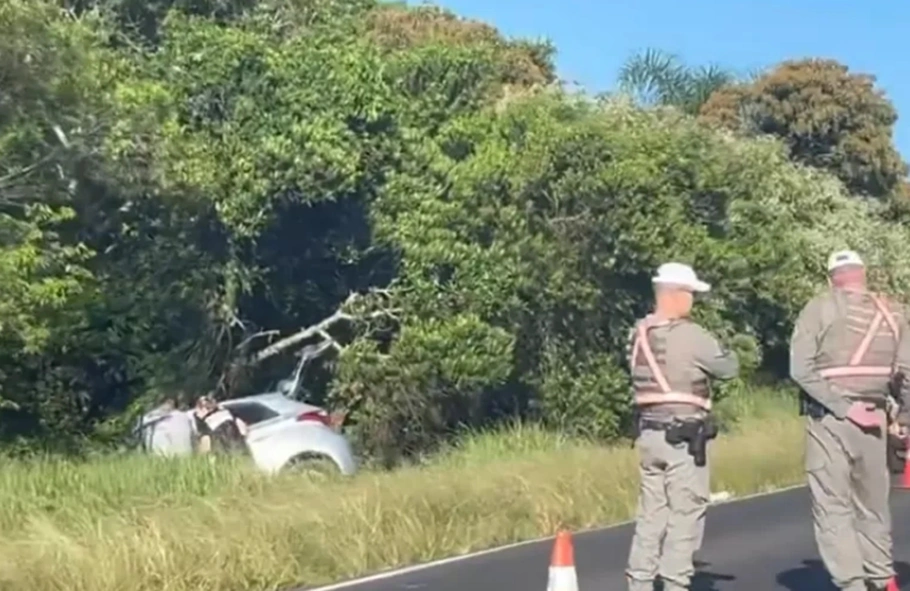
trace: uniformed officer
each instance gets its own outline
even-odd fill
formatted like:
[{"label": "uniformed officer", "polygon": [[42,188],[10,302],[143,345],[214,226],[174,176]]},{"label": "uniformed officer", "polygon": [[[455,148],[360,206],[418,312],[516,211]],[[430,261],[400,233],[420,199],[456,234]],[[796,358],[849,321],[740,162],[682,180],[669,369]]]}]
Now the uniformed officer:
[{"label": "uniformed officer", "polygon": [[706,510],[710,499],[709,471],[707,462],[694,456],[716,432],[710,419],[711,404],[709,378],[732,379],[739,373],[739,363],[735,354],[722,348],[712,335],[689,318],[695,292],[708,292],[711,286],[698,279],[690,265],[668,263],[661,266],[653,279],[656,301],[655,312],[638,322],[630,335],[629,361],[637,410],[637,445],[640,457],[640,489],[636,523],[626,574],[630,591],[651,591],[659,574],[666,591],[687,590],[694,572],[693,555],[701,544]]},{"label": "uniformed officer", "polygon": [[198,453],[205,454],[210,452],[223,453],[248,452],[245,440],[248,431],[248,427],[243,420],[236,416],[228,409],[218,404],[212,395],[208,395],[199,398],[194,410],[196,431],[199,437]]},{"label": "uniformed officer", "polygon": [[[827,264],[830,288],[808,301],[797,320],[790,343],[790,375],[802,390],[802,414],[808,415],[805,463],[813,510],[814,531],[821,557],[839,590],[866,591],[867,580],[873,589],[884,589],[893,574],[890,506],[889,502],[890,481],[886,455],[886,401],[896,376],[910,368],[910,330],[899,307],[867,289],[864,262],[855,251],[842,251],[831,254]],[[906,381],[899,377],[900,388],[906,391]]]}]

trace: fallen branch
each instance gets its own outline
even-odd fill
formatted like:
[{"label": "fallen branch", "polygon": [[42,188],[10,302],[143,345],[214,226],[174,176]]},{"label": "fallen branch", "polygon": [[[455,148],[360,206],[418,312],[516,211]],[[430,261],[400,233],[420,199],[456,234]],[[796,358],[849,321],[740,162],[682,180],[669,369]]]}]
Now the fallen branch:
[{"label": "fallen branch", "polygon": [[280,334],[280,331],[276,330],[269,330],[265,331],[262,331],[249,336],[236,346],[238,350],[242,349],[254,340],[261,338],[274,336]]},{"label": "fallen branch", "polygon": [[[344,311],[346,305],[348,305],[356,299],[356,294],[351,294],[343,304],[335,312],[318,323],[307,327],[264,348],[252,356],[251,363],[257,364],[311,337],[324,335],[328,336],[326,330],[340,321],[345,320],[353,320],[352,316]],[[335,340],[330,337],[329,340]]]},{"label": "fallen branch", "polygon": [[364,314],[352,314],[346,311],[351,304],[362,297],[360,293],[352,293],[335,312],[316,324],[304,328],[293,334],[279,340],[264,348],[251,357],[249,363],[255,365],[296,345],[312,337],[320,337],[326,343],[326,347],[332,347],[339,351],[343,348],[329,333],[329,329],[336,324],[343,321],[353,321],[384,317],[395,317],[396,310],[386,309]]}]

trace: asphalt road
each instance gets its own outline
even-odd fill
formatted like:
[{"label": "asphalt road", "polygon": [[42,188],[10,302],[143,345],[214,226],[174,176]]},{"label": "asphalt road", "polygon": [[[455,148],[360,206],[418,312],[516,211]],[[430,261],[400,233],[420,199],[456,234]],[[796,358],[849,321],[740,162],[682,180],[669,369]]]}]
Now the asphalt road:
[{"label": "asphalt road", "polygon": [[[812,532],[808,493],[803,487],[776,494],[717,505],[709,508],[704,545],[698,557],[693,591],[836,591],[819,560]],[[370,582],[347,585],[344,589],[354,591],[525,591],[546,589],[548,564],[553,541],[546,541],[504,550]],[[626,588],[623,573],[632,533],[631,525],[574,535],[575,558],[580,591],[622,591]],[[903,590],[910,588],[910,492],[894,488],[892,495],[896,570]]]}]

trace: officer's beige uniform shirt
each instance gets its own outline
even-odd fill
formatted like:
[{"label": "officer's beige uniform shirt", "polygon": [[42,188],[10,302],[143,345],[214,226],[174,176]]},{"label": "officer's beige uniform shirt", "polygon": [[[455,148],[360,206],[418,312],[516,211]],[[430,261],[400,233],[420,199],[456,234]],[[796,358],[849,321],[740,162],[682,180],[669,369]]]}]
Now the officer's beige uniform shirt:
[{"label": "officer's beige uniform shirt", "polygon": [[[790,376],[805,393],[828,409],[836,418],[844,418],[850,405],[849,393],[821,376],[816,367],[816,362],[821,352],[821,346],[832,347],[839,345],[826,338],[830,328],[844,311],[843,306],[839,305],[834,290],[826,290],[809,301],[801,312],[795,324],[790,343]],[[910,330],[902,330],[894,361],[896,369],[910,376]],[[908,327],[906,311],[903,307],[890,302],[891,313],[900,327]],[[910,379],[902,382],[901,391],[903,399],[910,402]],[[902,412],[907,418],[907,405],[903,405]],[[855,394],[865,394],[865,392],[855,392]]]},{"label": "officer's beige uniform shirt", "polygon": [[[693,382],[707,378],[714,378],[722,380],[735,378],[739,371],[738,357],[732,351],[724,349],[714,336],[698,324],[688,319],[681,319],[658,325],[650,329],[651,340],[663,340],[665,344],[665,356],[664,373],[671,390],[679,392],[691,392]],[[665,404],[642,409],[642,416],[649,419],[666,420],[676,417],[692,416],[698,412],[693,406],[682,404]],[[635,330],[633,327],[627,342],[626,354],[633,382],[650,377],[650,369],[645,365],[631,366],[632,347],[635,339]]]}]

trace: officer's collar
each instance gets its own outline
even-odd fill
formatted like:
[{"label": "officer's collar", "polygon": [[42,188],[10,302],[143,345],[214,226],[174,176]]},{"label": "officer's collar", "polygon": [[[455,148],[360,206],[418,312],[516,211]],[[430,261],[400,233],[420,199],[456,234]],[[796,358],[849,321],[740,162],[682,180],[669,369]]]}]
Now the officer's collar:
[{"label": "officer's collar", "polygon": [[679,318],[671,319],[660,317],[653,313],[646,315],[644,322],[646,328],[650,328],[668,326],[679,322],[685,320],[685,318]]}]

